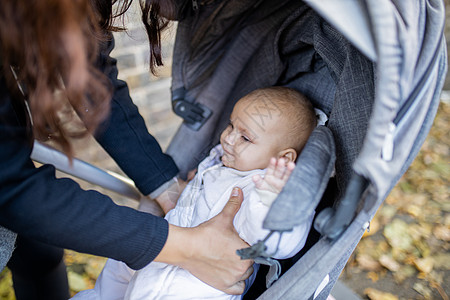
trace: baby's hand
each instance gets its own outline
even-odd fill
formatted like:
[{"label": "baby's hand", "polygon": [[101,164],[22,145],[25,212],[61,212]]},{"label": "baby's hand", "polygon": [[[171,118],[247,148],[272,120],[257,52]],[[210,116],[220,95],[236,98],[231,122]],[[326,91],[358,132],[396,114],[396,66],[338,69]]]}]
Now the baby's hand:
[{"label": "baby's hand", "polygon": [[178,199],[188,183],[194,178],[197,171],[197,168],[188,172],[187,177],[187,181],[179,179],[174,183],[159,196],[155,200],[161,207],[165,214],[176,206]]},{"label": "baby's hand", "polygon": [[187,182],[180,179],[179,179],[174,183],[162,193],[155,199],[156,201],[161,207],[165,214],[176,206],[179,197],[186,186]]},{"label": "baby's hand", "polygon": [[256,188],[273,192],[279,194],[281,191],[295,167],[295,163],[291,161],[286,164],[286,159],[282,158],[277,159],[272,157],[267,168],[267,170],[263,179],[260,175],[256,175],[252,178],[255,184]]}]

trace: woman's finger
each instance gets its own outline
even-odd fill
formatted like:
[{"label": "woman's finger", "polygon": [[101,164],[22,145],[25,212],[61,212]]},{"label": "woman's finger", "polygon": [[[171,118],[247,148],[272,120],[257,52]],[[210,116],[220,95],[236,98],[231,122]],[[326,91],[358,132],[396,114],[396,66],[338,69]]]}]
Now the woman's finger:
[{"label": "woman's finger", "polygon": [[227,294],[236,295],[240,295],[244,292],[245,288],[245,281],[240,281],[238,282],[229,288],[225,291]]},{"label": "woman's finger", "polygon": [[254,272],[253,265],[249,267],[242,277],[243,282],[244,281],[248,279],[252,274]]}]

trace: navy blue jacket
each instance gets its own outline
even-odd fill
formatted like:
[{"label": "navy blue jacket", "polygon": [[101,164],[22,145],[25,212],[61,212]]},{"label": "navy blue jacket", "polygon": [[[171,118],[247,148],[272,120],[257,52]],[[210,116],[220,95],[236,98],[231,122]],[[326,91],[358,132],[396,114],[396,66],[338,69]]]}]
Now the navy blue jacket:
[{"label": "navy blue jacket", "polygon": [[[0,224],[18,234],[60,247],[111,258],[126,262],[131,268],[139,269],[153,260],[162,248],[167,238],[168,224],[164,219],[128,208],[115,205],[110,198],[95,191],[83,191],[75,181],[66,178],[56,179],[54,166],[48,165],[36,168],[30,158],[33,140],[23,103],[12,100],[11,94],[6,87],[4,74],[0,72]],[[149,134],[136,106],[132,103],[126,83],[117,79],[116,60],[108,56],[114,45],[112,40],[105,44],[99,59],[99,67],[110,79],[114,87],[114,93],[110,117],[103,125],[100,133],[96,138],[129,177],[134,180],[139,190],[146,195],[176,175],[178,170],[172,159],[163,153],[157,141]],[[1,71],[10,71],[6,68]]]}]

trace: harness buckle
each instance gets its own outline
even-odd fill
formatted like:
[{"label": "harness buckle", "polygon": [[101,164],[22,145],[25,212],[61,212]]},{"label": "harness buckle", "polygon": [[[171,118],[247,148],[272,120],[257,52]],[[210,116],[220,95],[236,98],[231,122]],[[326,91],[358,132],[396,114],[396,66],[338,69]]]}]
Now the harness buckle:
[{"label": "harness buckle", "polygon": [[186,100],[185,97],[186,91],[184,87],[182,87],[172,91],[172,107],[175,114],[183,118],[185,125],[195,131],[198,131],[209,118],[212,114],[212,110],[202,104],[191,101]]}]

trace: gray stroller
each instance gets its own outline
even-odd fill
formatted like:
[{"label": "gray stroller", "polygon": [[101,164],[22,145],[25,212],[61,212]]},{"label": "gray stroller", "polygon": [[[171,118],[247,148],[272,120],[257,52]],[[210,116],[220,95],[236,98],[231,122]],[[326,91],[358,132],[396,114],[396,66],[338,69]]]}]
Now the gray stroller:
[{"label": "gray stroller", "polygon": [[[446,46],[443,35],[445,13],[443,0],[368,0],[338,1],[334,0],[226,1],[206,1],[202,3],[193,0],[191,7],[184,7],[178,18],[178,28],[173,60],[172,104],[175,113],[185,119],[166,151],[174,158],[183,176],[197,165],[217,142],[221,131],[226,125],[234,103],[242,96],[257,88],[275,85],[289,86],[302,92],[310,98],[315,106],[328,116],[327,124],[316,128],[297,162],[297,166],[287,184],[273,204],[263,226],[272,231],[288,231],[316,212],[314,227],[303,250],[292,259],[281,261],[282,270],[279,279],[267,288],[266,273],[272,275],[272,268],[262,268],[255,283],[242,299],[326,299],[350,256],[369,224],[376,211],[417,154],[433,122],[447,68]],[[55,152],[36,145],[33,155],[35,160],[55,164],[58,168],[75,175],[103,171],[96,169],[78,172],[76,168],[89,166],[76,160],[73,168],[68,168]],[[121,184],[119,179],[97,174],[90,178],[81,177],[134,198],[137,194],[130,183]],[[264,247],[252,247],[239,252],[244,257],[265,256]]]}]

